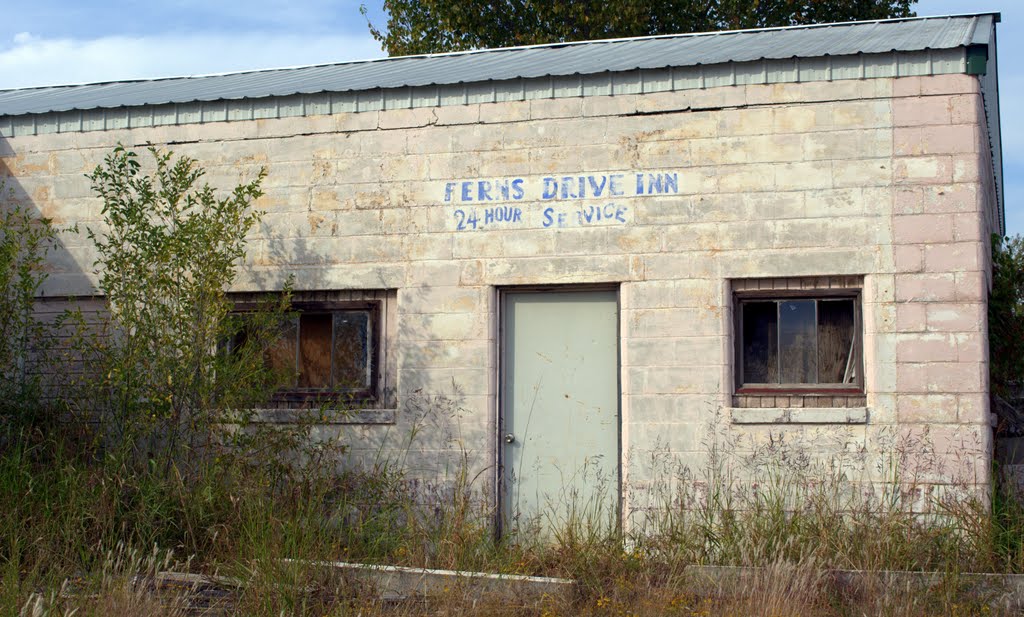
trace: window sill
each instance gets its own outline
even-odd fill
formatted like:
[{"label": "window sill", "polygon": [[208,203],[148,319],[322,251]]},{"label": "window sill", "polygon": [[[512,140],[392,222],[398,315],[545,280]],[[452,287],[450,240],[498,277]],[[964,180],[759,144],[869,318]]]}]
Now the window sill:
[{"label": "window sill", "polygon": [[846,408],[866,408],[866,395],[862,392],[852,391],[837,395],[817,393],[790,393],[777,391],[772,393],[758,394],[738,393],[733,396],[733,407],[740,408],[761,409],[765,408],[780,409],[798,408],[819,409]]},{"label": "window sill", "polygon": [[776,408],[731,408],[732,424],[866,424],[868,417],[868,409],[864,407],[818,408],[774,407]]},{"label": "window sill", "polygon": [[[323,425],[389,425],[395,423],[397,410],[393,408],[381,409],[369,408],[340,411],[329,411],[319,419],[315,420],[314,424]],[[296,409],[258,409],[254,415],[253,422],[263,424],[293,424],[301,418],[308,418],[311,411]]]}]

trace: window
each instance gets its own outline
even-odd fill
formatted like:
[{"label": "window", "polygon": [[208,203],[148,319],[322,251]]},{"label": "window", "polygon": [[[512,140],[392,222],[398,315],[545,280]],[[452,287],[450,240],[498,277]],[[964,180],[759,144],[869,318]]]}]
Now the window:
[{"label": "window", "polygon": [[[266,361],[273,368],[290,377],[290,381],[273,396],[277,407],[294,408],[314,404],[328,397],[339,397],[347,401],[356,401],[373,406],[384,402],[388,359],[383,350],[385,337],[389,299],[394,292],[311,292],[295,293],[291,305],[296,314],[281,327],[266,354]],[[248,294],[237,299],[236,307],[243,311],[259,299],[258,295]],[[245,342],[239,340],[231,343],[235,345]]]},{"label": "window", "polygon": [[295,400],[306,400],[328,392],[345,394],[354,398],[371,398],[376,392],[377,341],[378,337],[379,307],[372,303],[357,305],[306,305],[293,303],[293,307],[300,312],[282,328],[276,343],[268,352],[268,361],[273,367],[294,375],[294,381],[280,393],[282,397]]},{"label": "window", "polygon": [[[861,347],[860,287],[847,277],[776,279],[734,282],[736,392],[738,398],[747,397],[737,406],[748,406],[751,397],[773,397],[777,398],[818,397],[813,403],[827,406],[862,405],[863,386]],[[751,406],[776,406],[769,401],[755,400]]]}]

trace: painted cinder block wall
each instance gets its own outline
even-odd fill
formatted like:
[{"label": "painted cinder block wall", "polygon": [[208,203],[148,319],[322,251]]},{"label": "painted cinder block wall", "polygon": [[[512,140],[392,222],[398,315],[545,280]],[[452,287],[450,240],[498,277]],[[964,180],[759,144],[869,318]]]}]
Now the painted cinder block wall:
[{"label": "painted cinder block wall", "polygon": [[[465,453],[483,494],[493,492],[497,436],[497,290],[506,286],[615,283],[620,291],[622,462],[625,508],[643,508],[674,464],[701,470],[711,442],[722,438],[740,456],[782,441],[820,458],[860,458],[856,472],[869,481],[880,479],[898,441],[906,462],[938,460],[915,471],[915,478],[933,486],[987,490],[992,446],[988,402],[986,301],[990,275],[989,238],[997,217],[985,115],[978,80],[968,75],[737,86],[642,95],[601,96],[0,138],[0,168],[18,197],[62,225],[96,226],[100,208],[85,176],[118,141],[138,151],[151,144],[199,159],[214,186],[228,188],[267,167],[262,226],[252,234],[236,291],[274,290],[291,274],[297,290],[396,290],[386,342],[398,408],[325,423],[324,434],[341,433],[356,459],[371,461],[404,443],[415,421],[423,424],[408,461],[413,474],[441,480]],[[739,284],[826,285],[844,276],[862,286],[865,400],[816,403],[812,412],[801,398],[734,400],[732,289]],[[676,174],[677,187],[662,194],[585,200],[519,201],[521,220],[460,231],[456,210],[476,209],[482,223],[485,205],[461,201],[462,182],[522,179],[535,197],[547,178],[637,174]],[[64,233],[44,295],[56,297],[92,293],[94,255],[84,236]],[[544,209],[600,205],[610,200],[626,210],[597,224],[545,227]],[[444,414],[417,414],[423,406],[444,407]]]}]

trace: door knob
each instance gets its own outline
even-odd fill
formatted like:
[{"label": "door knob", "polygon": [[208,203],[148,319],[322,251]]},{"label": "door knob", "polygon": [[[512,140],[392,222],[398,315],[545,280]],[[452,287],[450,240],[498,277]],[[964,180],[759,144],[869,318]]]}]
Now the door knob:
[{"label": "door knob", "polygon": [[504,438],[505,443],[510,444],[514,443],[516,439],[515,440],[515,436],[511,433],[507,433]]}]

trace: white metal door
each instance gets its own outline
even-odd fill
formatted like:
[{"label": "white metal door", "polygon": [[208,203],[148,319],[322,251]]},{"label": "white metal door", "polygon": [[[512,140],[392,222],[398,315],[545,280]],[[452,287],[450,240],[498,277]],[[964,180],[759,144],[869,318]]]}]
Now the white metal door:
[{"label": "white metal door", "polygon": [[619,462],[618,303],[616,290],[505,292],[502,301],[501,359],[502,365],[502,410],[501,439],[504,523],[515,529],[539,527],[550,531],[570,525],[608,525],[617,523],[619,500]]}]

